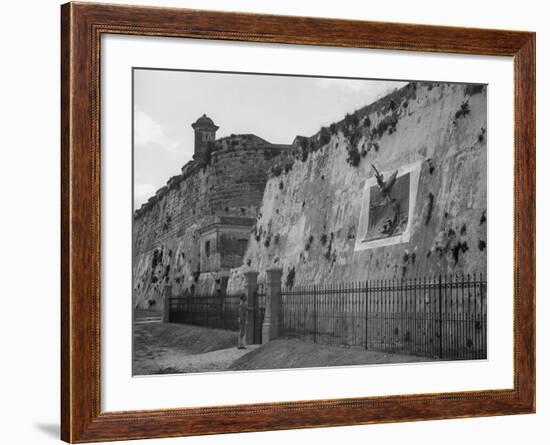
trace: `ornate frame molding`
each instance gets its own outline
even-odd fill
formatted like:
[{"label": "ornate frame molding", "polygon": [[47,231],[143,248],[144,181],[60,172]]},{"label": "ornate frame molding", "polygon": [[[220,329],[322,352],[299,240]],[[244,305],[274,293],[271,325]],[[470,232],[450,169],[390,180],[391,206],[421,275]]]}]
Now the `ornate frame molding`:
[{"label": "ornate frame molding", "polygon": [[[297,17],[84,3],[69,3],[61,6],[61,201],[61,315],[61,403],[61,437],[70,443],[329,426],[530,413],[535,411],[535,52],[535,33]],[[254,404],[219,407],[120,412],[102,412],[100,408],[100,145],[99,140],[101,35],[106,33],[260,42],[507,56],[513,57],[515,74],[514,300],[514,389],[500,390]]]}]

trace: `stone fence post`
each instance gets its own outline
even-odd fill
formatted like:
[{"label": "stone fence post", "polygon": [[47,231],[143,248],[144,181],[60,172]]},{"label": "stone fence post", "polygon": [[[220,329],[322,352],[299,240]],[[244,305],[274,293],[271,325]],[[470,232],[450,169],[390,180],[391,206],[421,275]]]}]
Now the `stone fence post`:
[{"label": "stone fence post", "polygon": [[255,331],[256,324],[255,319],[258,313],[256,306],[257,300],[256,302],[257,282],[258,272],[254,271],[245,272],[246,283],[245,289],[247,309],[246,328],[246,336],[245,341],[247,345],[254,343]]},{"label": "stone fence post", "polygon": [[266,310],[262,330],[262,345],[276,338],[281,334],[283,321],[282,316],[281,278],[283,272],[281,268],[266,270]]},{"label": "stone fence post", "polygon": [[170,321],[170,300],[172,296],[172,285],[168,284],[164,286],[164,297],[163,306],[164,304],[163,321],[165,323],[169,323]]}]

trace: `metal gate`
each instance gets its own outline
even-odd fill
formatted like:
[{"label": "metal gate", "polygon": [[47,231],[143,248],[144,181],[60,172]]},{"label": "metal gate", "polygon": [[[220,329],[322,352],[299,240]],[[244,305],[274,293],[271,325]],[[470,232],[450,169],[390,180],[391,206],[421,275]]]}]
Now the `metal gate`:
[{"label": "metal gate", "polygon": [[265,310],[265,295],[257,290],[254,294],[254,305],[253,328],[253,344],[262,344],[262,327],[264,318]]}]

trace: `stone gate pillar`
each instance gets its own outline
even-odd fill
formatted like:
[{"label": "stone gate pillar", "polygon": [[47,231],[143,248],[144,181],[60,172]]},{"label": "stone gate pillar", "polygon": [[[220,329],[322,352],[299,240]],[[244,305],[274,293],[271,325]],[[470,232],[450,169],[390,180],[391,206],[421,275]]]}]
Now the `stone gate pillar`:
[{"label": "stone gate pillar", "polygon": [[281,334],[282,328],[282,307],[281,286],[282,268],[266,270],[266,310],[262,330],[262,345],[276,338]]},{"label": "stone gate pillar", "polygon": [[246,329],[246,337],[245,341],[247,345],[254,343],[255,326],[256,326],[255,318],[258,314],[258,310],[255,306],[256,302],[257,282],[258,272],[254,271],[245,272],[246,284],[245,291],[247,308]]},{"label": "stone gate pillar", "polygon": [[163,322],[166,323],[170,322],[170,299],[172,296],[172,285],[168,284],[164,286],[164,293],[163,291],[164,297],[163,305],[164,307],[163,318]]}]

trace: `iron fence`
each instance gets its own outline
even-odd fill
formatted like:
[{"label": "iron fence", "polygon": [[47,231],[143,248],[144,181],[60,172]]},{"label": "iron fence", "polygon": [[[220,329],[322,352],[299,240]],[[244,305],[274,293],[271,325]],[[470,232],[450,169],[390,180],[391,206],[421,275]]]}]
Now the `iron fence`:
[{"label": "iron fence", "polygon": [[238,331],[238,308],[241,295],[202,296],[194,295],[196,296],[174,297],[169,299],[169,322],[182,323],[206,327]]},{"label": "iron fence", "polygon": [[283,331],[286,336],[297,337],[323,344],[365,348],[370,350],[445,358],[462,359],[486,359],[487,347],[486,282],[481,274],[442,276],[430,279],[378,280],[344,284],[314,285],[282,289],[283,311]]},{"label": "iron fence", "polygon": [[263,323],[265,315],[266,301],[266,295],[262,285],[260,288],[258,288],[254,295],[254,302],[252,310],[252,321],[253,333],[252,338],[254,344],[262,344],[262,333]]}]

